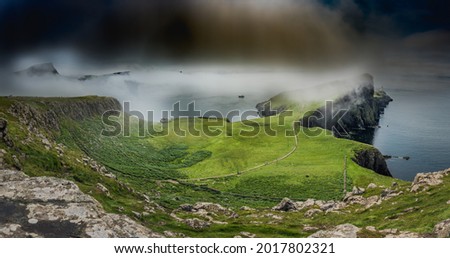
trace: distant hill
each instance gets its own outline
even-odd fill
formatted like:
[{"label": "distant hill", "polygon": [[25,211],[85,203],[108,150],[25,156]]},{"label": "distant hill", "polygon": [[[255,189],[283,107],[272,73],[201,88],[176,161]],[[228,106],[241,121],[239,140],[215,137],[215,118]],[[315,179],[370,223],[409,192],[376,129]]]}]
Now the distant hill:
[{"label": "distant hill", "polygon": [[19,75],[36,76],[45,76],[47,75],[58,76],[60,75],[52,63],[41,63],[43,64],[38,64],[31,66],[24,70],[18,71],[15,73]]},{"label": "distant hill", "polygon": [[[23,76],[62,76],[73,80],[73,77],[65,76],[60,74],[51,62],[45,63],[33,65],[26,69],[15,72],[15,74]],[[130,75],[130,71],[120,71],[106,74],[98,75],[83,75],[79,77],[74,78],[80,81],[85,81],[97,79],[105,79],[114,76],[126,76]]]},{"label": "distant hill", "polygon": [[78,80],[83,81],[91,80],[96,79],[102,79],[114,76],[126,76],[130,75],[130,71],[119,71],[121,72],[116,72],[107,74],[99,75],[85,75],[78,78]]}]

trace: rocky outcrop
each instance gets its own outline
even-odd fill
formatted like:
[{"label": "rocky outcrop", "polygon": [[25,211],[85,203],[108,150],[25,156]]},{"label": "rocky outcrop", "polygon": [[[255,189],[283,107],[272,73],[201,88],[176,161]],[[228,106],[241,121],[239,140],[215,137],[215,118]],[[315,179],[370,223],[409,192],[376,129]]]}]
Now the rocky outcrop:
[{"label": "rocky outcrop", "polygon": [[190,219],[185,219],[184,222],[186,224],[192,228],[198,230],[204,229],[210,226],[210,223],[206,221],[201,220],[197,218],[194,218]]},{"label": "rocky outcrop", "polygon": [[121,110],[121,106],[118,100],[109,97],[87,96],[88,97],[66,98],[43,98],[35,100],[30,98],[14,98],[14,102],[10,107],[8,111],[15,116],[18,117],[20,122],[28,127],[31,132],[35,132],[40,128],[59,131],[60,127],[60,121],[63,119],[71,119],[79,121],[101,115],[108,110]]},{"label": "rocky outcrop", "polygon": [[309,236],[309,238],[356,238],[357,234],[360,230],[361,229],[351,224],[341,224],[343,225],[339,225],[332,229],[326,230],[321,230]]},{"label": "rocky outcrop", "polygon": [[257,111],[259,116],[263,117],[272,116],[280,113],[287,109],[286,108],[284,105],[278,107],[274,107],[271,105],[272,101],[270,99],[269,101],[265,101],[257,104],[256,107]]},{"label": "rocky outcrop", "polygon": [[[363,130],[377,126],[380,116],[384,109],[392,99],[382,90],[374,91],[373,76],[366,74],[359,78],[359,86],[347,94],[333,101],[332,108],[324,106],[304,116],[301,121],[301,125],[308,127],[319,127],[333,131],[337,137],[346,136],[351,132],[358,130]],[[345,115],[341,112],[346,111]]]},{"label": "rocky outcrop", "polygon": [[[352,80],[346,81],[344,85],[338,86],[347,89],[352,89],[346,94],[334,100],[331,105],[325,105],[316,110],[306,113],[300,121],[300,125],[306,127],[320,127],[332,131],[336,137],[345,137],[349,138],[352,133],[364,131],[367,129],[372,129],[377,126],[381,115],[386,107],[392,99],[387,93],[382,90],[375,91],[373,78],[370,74],[365,74]],[[379,174],[387,176],[391,176],[383,155],[377,150],[373,148],[372,149],[362,150],[357,152],[354,161],[361,166],[374,171]],[[294,97],[302,94],[293,92],[291,93],[283,93],[270,99],[270,100],[259,103],[256,107],[260,116],[272,116],[285,111],[286,106],[280,105],[272,108],[271,104],[275,99],[277,103],[283,103],[283,99],[295,101]],[[314,92],[304,91],[305,95],[315,95]],[[333,91],[331,87],[327,91]],[[316,91],[320,91],[320,86]],[[352,85],[356,85],[353,89]]]},{"label": "rocky outcrop", "polygon": [[15,146],[14,145],[13,141],[9,138],[8,133],[8,122],[6,119],[0,118],[0,142],[4,142],[6,146],[11,147]]},{"label": "rocky outcrop", "polygon": [[193,205],[189,204],[184,204],[180,205],[179,210],[187,212],[199,213],[219,214],[227,216],[233,216],[235,213],[230,209],[224,207],[219,204],[207,202],[199,202]]},{"label": "rocky outcrop", "polygon": [[449,238],[450,236],[450,219],[445,220],[435,225],[433,233],[435,233],[437,237],[442,238]]},{"label": "rocky outcrop", "polygon": [[72,182],[61,179],[49,177],[38,177],[30,178],[21,172],[13,170],[0,170],[0,237],[127,237],[162,237],[156,233],[141,225],[124,215],[106,213],[98,202],[91,197],[81,192],[79,188]]},{"label": "rocky outcrop", "polygon": [[314,217],[314,216],[323,212],[321,209],[311,209],[307,211],[306,211],[304,215],[305,217],[310,218]]},{"label": "rocky outcrop", "polygon": [[411,190],[409,191],[414,192],[424,191],[426,190],[431,186],[435,186],[441,184],[443,181],[443,177],[446,176],[450,174],[450,169],[445,169],[447,170],[437,172],[429,173],[418,173],[415,177],[413,183],[412,181]]},{"label": "rocky outcrop", "polygon": [[379,150],[375,148],[371,147],[369,148],[363,149],[355,151],[355,156],[351,159],[354,161],[359,165],[363,167],[374,171],[379,174],[392,177],[392,176],[387,166],[387,164],[383,156]]},{"label": "rocky outcrop", "polygon": [[295,210],[297,210],[297,206],[295,202],[294,202],[288,198],[284,198],[280,203],[272,208],[272,210],[281,211],[286,211],[284,212]]},{"label": "rocky outcrop", "polygon": [[[225,216],[231,219],[238,217],[238,214],[233,211],[218,204],[207,202],[199,202],[193,205],[189,204],[183,204],[179,206],[179,208],[174,210],[170,215],[177,221],[185,224],[196,230],[200,230],[210,226],[212,224],[227,224],[227,222],[222,221],[218,220],[221,219]],[[200,218],[193,218],[183,219],[178,216],[179,213],[189,213],[190,216],[197,216]]]}]

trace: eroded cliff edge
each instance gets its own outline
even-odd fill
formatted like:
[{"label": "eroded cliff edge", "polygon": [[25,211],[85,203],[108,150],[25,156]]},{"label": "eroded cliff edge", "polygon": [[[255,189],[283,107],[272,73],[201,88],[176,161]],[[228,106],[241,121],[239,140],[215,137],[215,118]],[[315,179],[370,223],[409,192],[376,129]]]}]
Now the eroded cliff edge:
[{"label": "eroded cliff edge", "polygon": [[[386,107],[393,100],[383,89],[375,90],[373,78],[370,74],[365,74],[359,78],[359,86],[347,94],[334,100],[332,104],[332,108],[324,106],[314,111],[307,113],[300,121],[301,125],[308,127],[318,127],[332,131],[336,137],[349,137],[352,133],[373,128],[377,126],[381,115]],[[364,149],[356,150],[353,159],[357,164],[363,167],[374,171],[379,174],[387,176],[392,176],[389,170],[384,157],[378,149],[373,147]]]},{"label": "eroded cliff edge", "polygon": [[60,122],[64,119],[70,119],[78,121],[88,118],[92,118],[96,116],[100,116],[105,112],[111,110],[123,110],[120,103],[116,98],[93,96],[85,96],[87,97],[63,98],[37,98],[17,97],[6,99],[8,101],[13,101],[8,111],[9,113],[18,118],[21,123],[27,125],[29,129],[38,128],[43,128],[51,130],[60,130]]},{"label": "eroded cliff edge", "polygon": [[[351,134],[356,133],[377,127],[379,122],[380,116],[389,103],[394,100],[382,89],[375,90],[373,77],[369,74],[364,74],[350,81],[343,86],[342,83],[336,87],[343,87],[349,89],[348,93],[342,95],[329,102],[315,110],[305,113],[300,120],[300,125],[306,127],[318,127],[332,131],[336,137],[345,138],[350,138]],[[355,150],[355,155],[352,159],[359,165],[363,167],[374,171],[379,174],[387,176],[392,176],[386,164],[385,159],[380,151],[372,146],[367,148]],[[288,109],[289,103],[280,103],[280,99],[284,101],[298,101],[291,96],[299,96],[299,93],[283,93],[271,99],[257,104],[256,108],[260,116],[270,116],[278,114]],[[333,91],[333,84],[323,87],[319,87],[317,94],[323,94],[325,98],[330,97],[325,93]]]},{"label": "eroded cliff edge", "polygon": [[384,90],[380,89],[375,91],[373,77],[368,74],[364,74],[359,80],[357,88],[342,96],[335,99],[332,103],[332,108],[323,106],[316,110],[308,113],[301,119],[301,125],[308,127],[320,127],[332,131],[338,137],[343,137],[347,136],[352,132],[359,130],[363,130],[377,126],[381,115],[388,104],[393,100]]}]

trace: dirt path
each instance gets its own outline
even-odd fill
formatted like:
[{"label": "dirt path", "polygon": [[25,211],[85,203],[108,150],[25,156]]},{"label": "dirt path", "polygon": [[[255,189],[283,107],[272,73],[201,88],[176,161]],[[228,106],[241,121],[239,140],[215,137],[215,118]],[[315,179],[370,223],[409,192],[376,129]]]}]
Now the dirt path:
[{"label": "dirt path", "polygon": [[295,120],[292,125],[292,127],[294,132],[295,144],[293,148],[289,152],[282,156],[275,159],[244,170],[238,171],[237,173],[215,176],[200,178],[195,178],[185,179],[182,181],[198,181],[212,179],[216,179],[230,177],[239,175],[258,169],[275,163],[284,159],[285,159],[291,155],[297,150],[298,146],[298,136],[295,130]]}]

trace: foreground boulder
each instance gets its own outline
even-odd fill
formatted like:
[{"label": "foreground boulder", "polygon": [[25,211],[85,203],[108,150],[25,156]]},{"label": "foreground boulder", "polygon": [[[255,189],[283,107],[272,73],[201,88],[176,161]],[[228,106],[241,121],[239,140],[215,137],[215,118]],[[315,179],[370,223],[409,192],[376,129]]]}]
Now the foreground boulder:
[{"label": "foreground boulder", "polygon": [[98,202],[92,197],[81,192],[75,184],[66,180],[50,177],[36,177],[30,178],[21,172],[13,170],[0,170],[0,237],[99,237],[103,238],[110,237],[162,237],[124,215],[106,213]]}]

